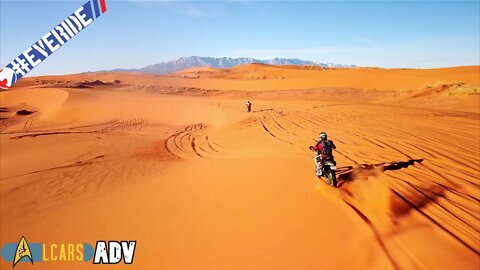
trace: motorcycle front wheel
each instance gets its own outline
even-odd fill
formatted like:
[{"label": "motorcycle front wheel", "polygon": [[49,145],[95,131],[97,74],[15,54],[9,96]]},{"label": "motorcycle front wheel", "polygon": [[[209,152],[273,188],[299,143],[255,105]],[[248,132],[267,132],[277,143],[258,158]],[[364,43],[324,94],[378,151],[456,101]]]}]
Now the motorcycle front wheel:
[{"label": "motorcycle front wheel", "polygon": [[327,184],[332,185],[334,187],[336,187],[337,184],[335,172],[330,170],[326,172],[325,177]]}]

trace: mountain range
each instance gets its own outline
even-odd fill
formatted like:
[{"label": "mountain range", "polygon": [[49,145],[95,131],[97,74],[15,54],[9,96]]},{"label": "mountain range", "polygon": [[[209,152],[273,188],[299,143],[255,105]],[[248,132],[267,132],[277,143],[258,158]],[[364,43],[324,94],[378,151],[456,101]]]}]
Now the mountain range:
[{"label": "mountain range", "polygon": [[354,65],[347,65],[327,63],[322,63],[315,61],[308,61],[296,59],[282,58],[276,58],[265,60],[259,60],[259,59],[243,57],[239,58],[232,58],[224,57],[220,58],[212,57],[188,56],[190,57],[182,57],[175,60],[146,66],[142,68],[134,69],[123,69],[103,70],[99,72],[128,72],[151,73],[159,74],[175,72],[176,71],[193,67],[201,67],[228,68],[239,65],[257,63],[273,65],[288,65],[313,66],[347,68],[357,67]]}]

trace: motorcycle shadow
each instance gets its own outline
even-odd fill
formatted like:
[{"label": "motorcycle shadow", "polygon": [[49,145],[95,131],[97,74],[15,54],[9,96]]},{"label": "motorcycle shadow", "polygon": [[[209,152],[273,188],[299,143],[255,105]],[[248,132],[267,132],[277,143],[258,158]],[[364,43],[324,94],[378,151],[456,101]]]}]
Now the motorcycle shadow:
[{"label": "motorcycle shadow", "polygon": [[361,164],[355,167],[353,166],[348,166],[338,167],[336,172],[337,174],[337,181],[338,179],[337,187],[340,187],[347,182],[351,182],[357,180],[366,179],[370,176],[375,176],[383,172],[403,169],[413,165],[416,163],[420,163],[423,162],[423,159],[411,159],[407,161],[398,161],[386,162],[374,164]]}]

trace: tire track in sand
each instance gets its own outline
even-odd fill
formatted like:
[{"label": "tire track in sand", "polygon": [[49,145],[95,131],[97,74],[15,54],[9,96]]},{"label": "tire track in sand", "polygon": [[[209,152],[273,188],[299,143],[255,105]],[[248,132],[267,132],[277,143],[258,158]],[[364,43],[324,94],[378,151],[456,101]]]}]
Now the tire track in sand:
[{"label": "tire track in sand", "polygon": [[194,124],[185,127],[184,129],[175,132],[171,135],[166,138],[164,142],[164,147],[168,153],[175,157],[179,159],[188,159],[194,157],[205,158],[209,158],[213,154],[221,152],[213,145],[220,145],[211,140],[209,136],[206,131],[206,126],[203,124]]}]

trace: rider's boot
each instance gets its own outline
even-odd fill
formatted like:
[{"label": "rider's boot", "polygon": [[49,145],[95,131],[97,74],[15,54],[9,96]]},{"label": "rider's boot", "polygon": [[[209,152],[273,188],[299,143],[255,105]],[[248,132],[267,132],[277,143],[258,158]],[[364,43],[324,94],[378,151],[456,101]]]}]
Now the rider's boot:
[{"label": "rider's boot", "polygon": [[316,170],[316,174],[317,176],[321,176],[323,175],[322,168],[320,163],[317,163]]}]

